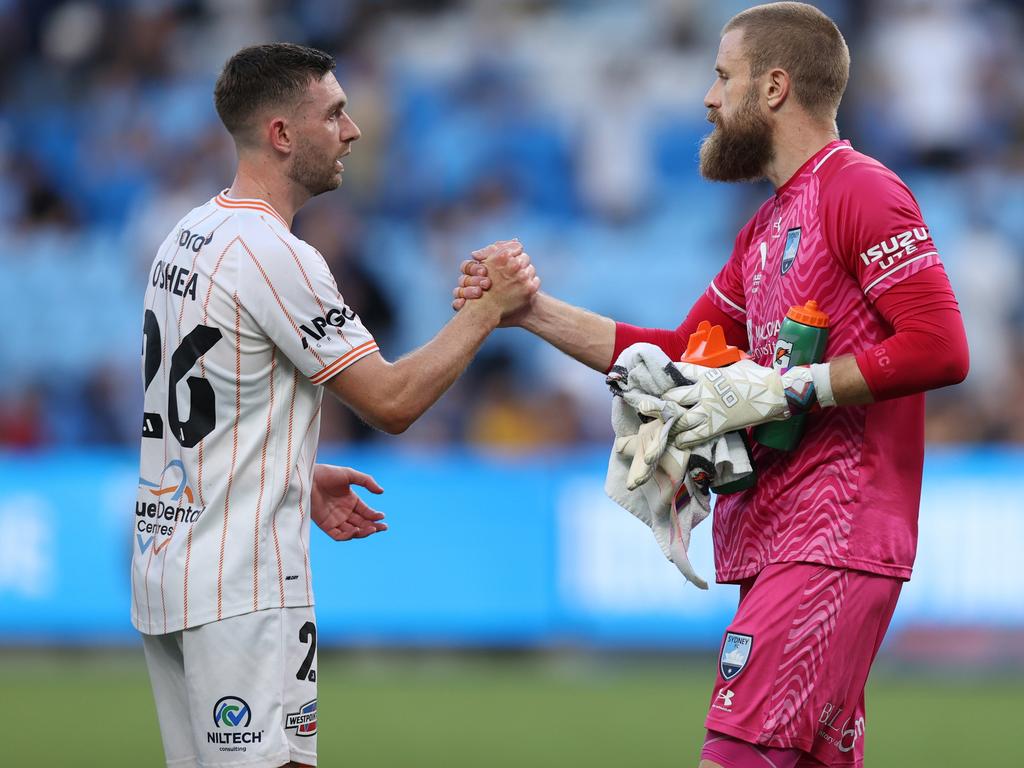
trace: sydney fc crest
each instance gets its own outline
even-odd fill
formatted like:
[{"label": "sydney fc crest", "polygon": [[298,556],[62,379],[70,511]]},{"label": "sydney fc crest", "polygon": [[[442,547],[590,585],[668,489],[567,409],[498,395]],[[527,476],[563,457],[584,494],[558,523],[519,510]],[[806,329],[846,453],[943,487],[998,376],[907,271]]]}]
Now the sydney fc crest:
[{"label": "sydney fc crest", "polygon": [[749,635],[731,632],[727,632],[720,656],[720,671],[723,679],[728,681],[736,677],[747,665],[752,649],[753,637]]},{"label": "sydney fc crest", "polygon": [[801,237],[801,227],[792,228],[787,231],[784,251],[781,266],[781,274],[785,274],[789,270],[796,258]]}]

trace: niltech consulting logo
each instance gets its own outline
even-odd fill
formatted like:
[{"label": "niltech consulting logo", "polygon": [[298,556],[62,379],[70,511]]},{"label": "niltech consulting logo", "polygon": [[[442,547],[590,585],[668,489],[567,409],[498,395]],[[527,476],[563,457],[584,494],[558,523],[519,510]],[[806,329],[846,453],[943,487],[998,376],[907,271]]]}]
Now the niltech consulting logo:
[{"label": "niltech consulting logo", "polygon": [[[219,698],[213,708],[213,719],[216,729],[207,733],[208,743],[223,745],[243,745],[261,743],[263,731],[255,731],[247,730],[252,720],[252,712],[247,702],[239,697],[230,695]],[[245,746],[236,746],[228,749],[244,751]]]}]

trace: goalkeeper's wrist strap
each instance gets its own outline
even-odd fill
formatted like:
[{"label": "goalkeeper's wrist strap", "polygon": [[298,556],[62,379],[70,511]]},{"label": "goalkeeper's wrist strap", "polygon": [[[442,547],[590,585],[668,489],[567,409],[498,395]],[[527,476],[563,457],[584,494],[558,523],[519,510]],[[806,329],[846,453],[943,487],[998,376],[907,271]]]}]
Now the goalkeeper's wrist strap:
[{"label": "goalkeeper's wrist strap", "polygon": [[830,382],[829,363],[795,367],[783,370],[781,375],[787,406],[791,415],[797,415],[836,405]]},{"label": "goalkeeper's wrist strap", "polygon": [[817,363],[810,365],[810,369],[818,403],[821,408],[833,407],[837,404],[833,393],[830,376],[830,363]]}]

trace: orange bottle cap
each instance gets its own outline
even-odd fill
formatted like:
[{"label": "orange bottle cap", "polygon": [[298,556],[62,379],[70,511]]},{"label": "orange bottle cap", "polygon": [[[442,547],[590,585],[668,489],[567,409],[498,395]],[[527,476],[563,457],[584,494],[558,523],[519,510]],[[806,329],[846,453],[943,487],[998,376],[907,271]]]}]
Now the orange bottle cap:
[{"label": "orange bottle cap", "polygon": [[745,357],[744,353],[739,349],[726,343],[723,328],[719,325],[713,325],[708,321],[701,321],[696,330],[689,338],[686,351],[682,357],[682,361],[709,367],[722,367],[737,362]]},{"label": "orange bottle cap", "polygon": [[819,328],[829,328],[829,319],[827,314],[819,309],[818,303],[814,300],[808,300],[804,306],[795,305],[790,308],[786,316],[796,322],[809,326]]}]

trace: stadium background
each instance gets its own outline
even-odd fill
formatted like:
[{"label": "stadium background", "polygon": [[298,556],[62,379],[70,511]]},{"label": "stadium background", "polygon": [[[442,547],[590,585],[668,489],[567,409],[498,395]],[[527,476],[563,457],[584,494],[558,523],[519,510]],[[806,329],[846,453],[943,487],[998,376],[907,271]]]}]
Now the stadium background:
[{"label": "stadium background", "polygon": [[[234,0],[60,3],[0,0],[0,548],[0,726],[7,765],[158,765],[159,738],[139,644],[128,622],[127,570],[141,394],[139,360],[142,291],[156,245],[182,213],[229,184],[234,155],[212,108],[212,83],[223,61],[242,44],[271,40],[301,41],[333,52],[362,137],[348,160],[344,188],[314,201],[298,217],[295,231],[325,253],[345,295],[393,359],[428,339],[445,320],[457,265],[472,248],[509,235],[524,240],[550,293],[638,325],[674,325],[725,259],[735,232],[768,193],[767,187],[712,185],[699,180],[695,161],[719,29],[745,3],[673,0],[645,2],[283,2]],[[385,487],[391,532],[367,542],[335,544],[312,532],[321,644],[322,765],[694,765],[718,642],[737,595],[731,587],[700,593],[681,582],[646,531],[600,492],[611,430],[602,380],[519,331],[501,331],[443,401],[400,439],[372,433],[337,405],[324,407],[322,458],[371,470]],[[1016,483],[1024,464],[1024,50],[1024,11],[1016,1],[817,2],[838,22],[852,48],[852,77],[839,121],[842,135],[902,174],[918,198],[961,302],[973,354],[967,382],[929,396],[927,461],[919,559],[869,690],[869,765],[906,766],[1011,761],[1024,694],[1024,510]],[[693,547],[698,571],[711,574],[709,529],[698,529]]]}]

